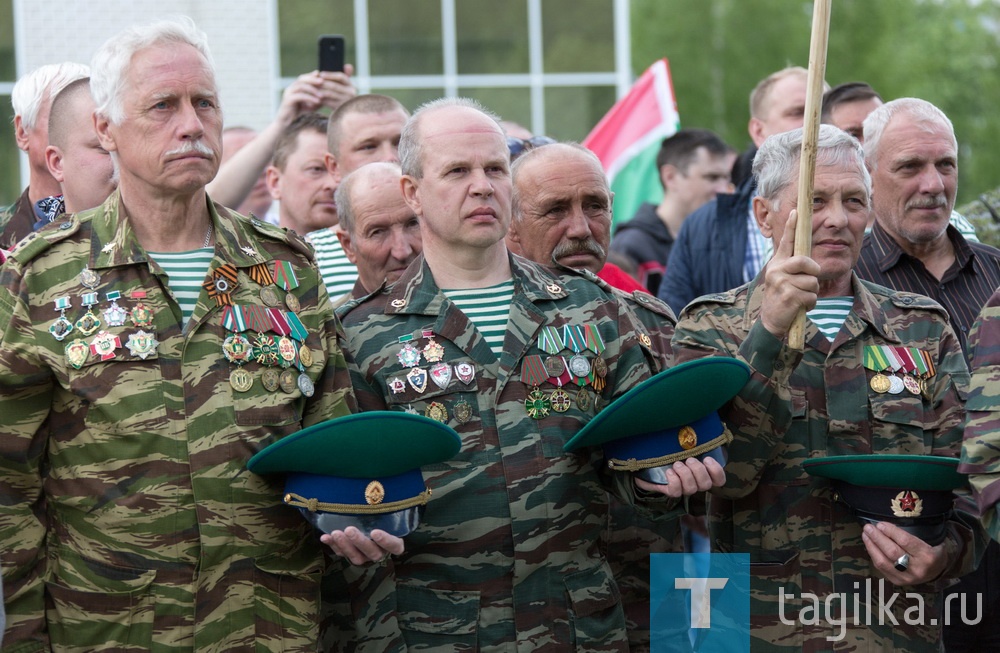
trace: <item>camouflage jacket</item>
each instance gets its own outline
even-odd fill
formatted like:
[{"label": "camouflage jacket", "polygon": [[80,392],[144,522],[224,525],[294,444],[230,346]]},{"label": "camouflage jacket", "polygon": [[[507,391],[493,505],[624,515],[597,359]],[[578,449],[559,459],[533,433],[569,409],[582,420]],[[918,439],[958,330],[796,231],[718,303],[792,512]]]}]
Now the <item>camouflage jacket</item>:
[{"label": "camouflage jacket", "polygon": [[[805,351],[796,352],[768,332],[759,319],[762,297],[761,278],[724,294],[705,296],[688,305],[680,318],[673,342],[677,362],[717,355],[737,357],[752,366],[749,384],[721,412],[736,439],[729,447],[726,484],[710,497],[710,522],[713,550],[750,554],[752,647],[754,651],[935,651],[939,650],[943,583],[904,588],[891,608],[900,625],[894,627],[887,617],[880,626],[877,591],[869,598],[864,580],[877,578],[862,540],[860,524],[834,496],[827,480],[807,475],[801,461],[812,457],[871,453],[958,456],[968,375],[961,348],[941,306],[923,296],[890,290],[852,276],[854,306],[834,342],[829,342],[811,322],[807,322]],[[914,347],[930,353],[937,368],[924,395],[875,393],[869,386],[873,373],[863,367],[864,346],[884,344]],[[952,563],[942,578],[955,578],[973,569],[986,542],[981,527],[972,516],[956,510],[946,543]],[[823,600],[836,593],[845,597],[840,606],[862,605],[860,617],[851,614],[841,641],[827,641],[841,631],[821,618],[813,626],[801,622],[800,610],[811,603],[801,597],[807,591]],[[923,600],[925,626],[907,626],[902,614],[919,600]],[[865,605],[870,605],[875,619],[865,619]],[[897,590],[889,583],[883,595]]]},{"label": "camouflage jacket", "polygon": [[37,219],[34,212],[34,208],[29,196],[27,187],[15,203],[0,212],[0,248],[9,250],[20,240],[32,232]]},{"label": "camouflage jacket", "polygon": [[983,522],[993,539],[1000,540],[1000,520],[997,513],[997,504],[1000,499],[1000,458],[997,453],[1000,442],[1000,287],[983,308],[970,333],[969,342],[972,359],[972,374],[967,409],[967,421],[965,429],[960,470],[971,475],[971,484],[979,506]]},{"label": "camouflage jacket", "polygon": [[[619,591],[603,553],[603,536],[608,524],[608,481],[599,450],[565,454],[563,444],[594,416],[595,401],[608,402],[660,370],[659,356],[650,350],[647,330],[624,305],[587,279],[554,273],[517,257],[510,257],[515,289],[502,356],[499,361],[465,314],[441,293],[422,257],[417,259],[398,282],[361,302],[343,316],[346,338],[344,347],[361,410],[410,409],[442,418],[460,434],[464,445],[455,460],[423,469],[433,493],[418,529],[406,539],[406,551],[388,562],[381,583],[392,590],[365,587],[368,606],[379,601],[359,629],[378,650],[404,650],[409,646],[426,650],[535,651],[624,651],[628,648]],[[603,390],[571,387],[572,402],[564,412],[551,411],[539,419],[530,418],[525,403],[534,386],[521,377],[525,356],[544,357],[538,341],[544,327],[592,326],[601,334],[608,369]],[[443,360],[457,371],[444,387],[395,382],[410,373],[397,358],[408,335],[422,348],[428,330],[444,349]],[[630,476],[621,473],[611,483],[628,503],[636,501]],[[557,388],[545,381],[539,390],[549,396]],[[654,499],[650,503],[667,509],[671,502]]]},{"label": "camouflage jacket", "polygon": [[[297,277],[298,314],[313,361],[305,370],[316,389],[311,399],[298,390],[268,392],[261,383],[262,364],[250,361],[243,368],[255,377],[251,389],[239,393],[229,383],[234,366],[223,357],[223,309],[203,290],[190,320],[182,329],[179,306],[168,289],[163,271],[140,247],[115,193],[101,206],[47,226],[24,241],[0,272],[0,497],[0,542],[8,615],[5,651],[121,650],[138,651],[313,651],[318,640],[319,586],[325,550],[302,516],[282,504],[283,482],[248,473],[244,463],[258,450],[301,427],[350,412],[354,405],[347,368],[337,342],[338,325],[307,245],[292,234],[210,204],[217,242],[211,270],[228,263],[239,271],[231,299],[236,306],[261,304],[257,263],[289,262]],[[66,318],[73,322],[83,316],[84,279],[99,293],[96,313],[118,346],[100,346],[84,360],[70,353],[78,330],[59,342],[49,330],[61,313],[55,307],[56,298],[70,297]],[[138,311],[122,326],[111,326],[102,314],[108,292],[119,292],[123,309],[148,308],[150,324],[140,329],[132,320],[146,321]],[[151,349],[125,348],[141,330],[152,333],[160,345]]]}]

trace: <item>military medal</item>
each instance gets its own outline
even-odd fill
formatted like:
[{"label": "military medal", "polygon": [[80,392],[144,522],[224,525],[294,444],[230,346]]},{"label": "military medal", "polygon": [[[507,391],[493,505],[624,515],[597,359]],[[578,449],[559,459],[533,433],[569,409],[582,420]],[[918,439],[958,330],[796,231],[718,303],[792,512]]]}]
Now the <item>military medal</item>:
[{"label": "military medal", "polygon": [[593,400],[593,408],[595,414],[601,411],[604,406],[604,402],[603,398],[600,394],[596,394]]},{"label": "military medal", "polygon": [[121,293],[118,291],[111,291],[106,293],[107,300],[111,302],[111,306],[103,310],[102,313],[108,326],[113,326],[117,327],[124,326],[129,313],[123,308],[117,304],[117,300],[121,298]]},{"label": "military medal", "polygon": [[419,393],[423,393],[426,389],[427,385],[428,377],[427,371],[421,368],[414,367],[407,373],[406,378],[410,386]]},{"label": "military medal", "polygon": [[100,357],[103,362],[116,357],[115,350],[122,345],[119,337],[102,330],[94,338],[91,342],[90,347],[92,353]]},{"label": "military medal", "polygon": [[304,373],[299,373],[297,380],[297,385],[301,393],[306,397],[312,397],[315,392],[315,387],[310,377]]},{"label": "military medal", "polygon": [[549,399],[552,409],[559,413],[564,413],[571,407],[572,401],[570,395],[565,391],[561,389],[556,389],[550,394]]},{"label": "military medal", "polygon": [[544,366],[548,376],[558,378],[566,371],[566,364],[565,360],[562,356],[552,355],[544,359]]},{"label": "military medal", "polygon": [[156,339],[153,335],[142,330],[137,331],[137,332],[130,334],[125,346],[130,352],[134,356],[145,360],[151,355],[155,353],[156,349],[160,343]]},{"label": "military medal", "polygon": [[280,387],[279,372],[274,368],[267,368],[262,371],[261,380],[263,387],[270,392],[276,392]]},{"label": "military medal", "polygon": [[536,387],[527,395],[524,404],[529,417],[536,420],[541,419],[547,416],[552,406],[550,400],[545,394]]},{"label": "military medal", "polygon": [[460,362],[454,366],[454,370],[455,374],[463,384],[468,385],[474,380],[475,374],[475,368],[473,364],[466,362]]},{"label": "military medal", "polygon": [[85,287],[92,290],[97,288],[101,279],[99,274],[85,266],[79,275],[79,282]]},{"label": "military medal", "polygon": [[586,388],[582,386],[576,394],[576,402],[580,411],[587,412],[590,410],[592,404],[590,396]]},{"label": "military medal", "polygon": [[870,385],[871,389],[880,394],[888,392],[891,386],[891,384],[888,377],[880,372],[877,372],[872,378],[869,385]]},{"label": "military medal", "polygon": [[208,295],[216,301],[217,305],[222,306],[232,305],[231,293],[235,290],[238,285],[238,270],[231,263],[227,263],[220,266],[213,271],[211,279],[205,281],[202,285]]},{"label": "military medal", "polygon": [[93,312],[91,307],[97,303],[97,292],[92,292],[83,294],[82,302],[87,308],[86,313],[76,321],[75,326],[84,336],[88,336],[92,334],[100,328],[102,324]]},{"label": "military medal", "polygon": [[89,356],[91,350],[85,341],[81,339],[75,339],[66,345],[65,350],[67,360],[74,369],[80,369],[86,362]]},{"label": "military medal", "polygon": [[452,368],[450,364],[442,362],[438,362],[430,368],[430,374],[431,378],[438,387],[442,389],[446,389],[451,381],[452,375]]},{"label": "military medal", "polygon": [[403,377],[393,377],[387,380],[387,387],[391,390],[393,394],[400,394],[404,393],[406,388],[406,384]]},{"label": "military medal", "polygon": [[266,366],[272,366],[277,364],[279,356],[276,343],[274,337],[268,334],[258,333],[253,345],[253,355],[255,360],[259,363]]},{"label": "military medal", "polygon": [[[143,303],[140,301],[130,310],[129,317],[134,326],[141,329],[153,327],[153,320],[154,316],[151,310]],[[144,299],[146,295],[145,291],[135,290],[130,293],[131,299]]]},{"label": "military medal", "polygon": [[241,366],[231,372],[229,379],[230,384],[233,389],[239,392],[245,392],[251,389],[253,384],[253,376]]},{"label": "military medal", "polygon": [[280,261],[276,260],[274,263],[273,274],[274,282],[277,286],[286,291],[285,298],[285,303],[288,309],[293,312],[298,312],[300,309],[300,303],[297,298],[291,291],[298,287],[299,283],[292,263],[288,261]]},{"label": "military medal", "polygon": [[608,370],[607,363],[602,357],[598,355],[593,362],[593,369],[597,376],[602,379],[606,377]]},{"label": "military medal", "polygon": [[899,394],[903,391],[905,387],[903,381],[899,377],[895,375],[888,376],[890,383],[890,387],[888,391],[891,394],[895,395]]},{"label": "military medal", "polygon": [[405,367],[413,367],[419,364],[421,359],[421,350],[415,347],[412,342],[413,337],[412,333],[398,337],[398,342],[403,345],[396,355],[399,363]]},{"label": "military medal", "polygon": [[423,336],[429,340],[422,350],[425,360],[431,363],[435,363],[441,361],[444,357],[445,352],[443,346],[435,341],[433,332],[429,331],[424,331]]},{"label": "military medal", "polygon": [[313,355],[310,349],[303,343],[299,348],[298,354],[301,364],[306,368],[312,367],[313,361]]},{"label": "military medal", "polygon": [[259,296],[262,302],[269,307],[277,307],[281,303],[276,289],[271,286],[263,286],[259,292]]},{"label": "military medal", "polygon": [[285,335],[283,335],[278,339],[277,348],[281,365],[286,367],[291,365],[295,362],[297,354],[297,350],[292,339]]},{"label": "military medal", "polygon": [[921,389],[919,381],[916,377],[906,374],[902,379],[905,389],[913,395],[921,395]]},{"label": "military medal", "polygon": [[586,378],[591,372],[591,365],[588,359],[584,355],[578,354],[571,357],[568,364],[569,369],[574,376],[578,378]]},{"label": "military medal", "polygon": [[65,311],[71,307],[71,300],[69,296],[65,296],[55,299],[55,308],[60,311],[60,315],[48,329],[50,333],[56,340],[61,341],[74,329],[73,325],[65,316]]},{"label": "military medal", "polygon": [[279,385],[283,392],[291,394],[298,386],[298,375],[290,368],[286,368],[279,374]]},{"label": "military medal", "polygon": [[448,419],[448,413],[446,408],[441,402],[431,402],[425,410],[425,416],[442,423],[447,423]]},{"label": "military medal", "polygon": [[252,354],[252,346],[249,340],[243,335],[239,333],[233,333],[225,338],[222,346],[224,357],[229,361],[238,365],[241,365],[249,360]]},{"label": "military medal", "polygon": [[471,418],[473,413],[471,404],[464,399],[459,399],[453,406],[453,413],[456,420],[461,424],[467,423]]}]

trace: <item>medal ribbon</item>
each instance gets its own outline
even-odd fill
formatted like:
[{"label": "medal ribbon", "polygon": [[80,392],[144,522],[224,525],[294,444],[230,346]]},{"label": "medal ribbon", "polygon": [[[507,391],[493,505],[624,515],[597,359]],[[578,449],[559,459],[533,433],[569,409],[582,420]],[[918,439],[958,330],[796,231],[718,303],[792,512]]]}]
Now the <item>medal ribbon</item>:
[{"label": "medal ribbon", "polygon": [[242,310],[246,319],[246,322],[250,330],[257,333],[262,333],[270,330],[271,323],[265,307],[256,305],[247,305],[249,306],[236,307],[236,310]]},{"label": "medal ribbon", "polygon": [[522,366],[521,376],[524,383],[530,386],[538,386],[546,380],[548,376],[544,366],[543,360],[540,355],[529,355],[524,358]]},{"label": "medal ribbon", "polygon": [[577,385],[581,387],[584,387],[589,384],[593,384],[596,377],[596,373],[595,373],[592,368],[588,375],[581,377],[575,377],[574,380]]},{"label": "medal ribbon", "polygon": [[537,340],[537,344],[538,348],[547,353],[556,354],[563,349],[563,342],[559,335],[557,327],[548,326],[542,328]]},{"label": "medal ribbon", "polygon": [[585,335],[586,348],[599,355],[605,350],[606,346],[595,324],[587,324],[583,327]]},{"label": "medal ribbon", "polygon": [[94,305],[98,303],[98,292],[91,292],[83,294],[82,301],[83,306],[89,307]]},{"label": "medal ribbon", "polygon": [[274,272],[274,282],[284,290],[289,291],[295,288],[299,285],[294,269],[290,261],[275,261]]},{"label": "medal ribbon", "polygon": [[285,316],[290,326],[292,336],[300,342],[304,343],[308,336],[308,332],[299,318],[294,312],[285,312]]},{"label": "medal ribbon", "polygon": [[117,300],[121,298],[121,293],[118,291],[110,291],[106,293],[106,299],[114,304]]},{"label": "medal ribbon", "polygon": [[283,336],[288,336],[291,332],[291,327],[289,322],[283,311],[273,308],[267,309],[272,327],[275,332]]},{"label": "medal ribbon", "polygon": [[885,353],[877,346],[865,346],[863,356],[864,360],[863,365],[865,368],[876,372],[880,372],[889,369],[890,365]]},{"label": "medal ribbon", "polygon": [[575,353],[583,351],[586,347],[586,339],[581,325],[572,325],[568,324],[563,326],[563,336],[564,346],[570,349]]},{"label": "medal ribbon", "polygon": [[925,368],[925,374],[927,378],[934,376],[936,369],[933,361],[929,352],[925,351],[920,351],[921,358],[923,361]]},{"label": "medal ribbon", "polygon": [[888,361],[890,369],[894,372],[898,371],[903,365],[902,361],[896,353],[893,347],[888,345],[883,345],[879,347],[882,352]]},{"label": "medal ribbon", "polygon": [[63,297],[60,297],[55,300],[55,306],[56,310],[64,311],[71,307],[71,299],[68,295]]},{"label": "medal ribbon", "polygon": [[274,278],[265,263],[260,263],[252,266],[247,270],[248,276],[256,283],[262,286],[266,286],[274,284]]},{"label": "medal ribbon", "polygon": [[916,368],[915,362],[911,353],[911,348],[903,347],[893,347],[894,351],[901,362],[903,371],[908,374],[915,372]]}]

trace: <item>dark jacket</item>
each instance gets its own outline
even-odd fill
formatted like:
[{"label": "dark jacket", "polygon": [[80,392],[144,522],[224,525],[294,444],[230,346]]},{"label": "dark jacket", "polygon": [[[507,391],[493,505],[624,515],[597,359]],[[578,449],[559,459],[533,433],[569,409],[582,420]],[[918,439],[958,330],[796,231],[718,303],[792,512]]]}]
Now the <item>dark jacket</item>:
[{"label": "dark jacket", "polygon": [[750,200],[755,190],[755,180],[751,177],[733,194],[721,194],[692,213],[685,221],[672,248],[666,272],[657,295],[679,314],[689,302],[703,295],[727,291],[744,283],[743,272],[747,241],[747,215]]},{"label": "dark jacket", "polygon": [[661,283],[674,240],[666,226],[656,213],[657,205],[650,203],[642,203],[632,219],[619,226],[610,245],[610,249],[628,257],[635,262],[638,270],[636,277],[655,296]]}]

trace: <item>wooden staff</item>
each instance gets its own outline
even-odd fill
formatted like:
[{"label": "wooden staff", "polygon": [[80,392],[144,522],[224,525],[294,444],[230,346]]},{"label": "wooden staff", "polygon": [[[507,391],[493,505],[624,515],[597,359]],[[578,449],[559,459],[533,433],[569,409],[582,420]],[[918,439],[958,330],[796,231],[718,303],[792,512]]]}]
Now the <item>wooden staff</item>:
[{"label": "wooden staff", "polygon": [[[807,90],[800,161],[796,229],[794,245],[794,255],[811,255],[812,205],[820,114],[825,74],[831,7],[831,0],[814,0],[814,6],[807,80]],[[799,313],[789,329],[788,342],[790,348],[801,350],[804,346],[806,313],[804,309]]]}]

